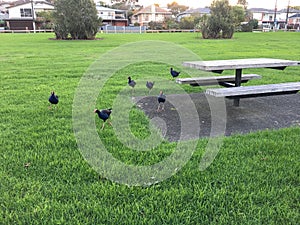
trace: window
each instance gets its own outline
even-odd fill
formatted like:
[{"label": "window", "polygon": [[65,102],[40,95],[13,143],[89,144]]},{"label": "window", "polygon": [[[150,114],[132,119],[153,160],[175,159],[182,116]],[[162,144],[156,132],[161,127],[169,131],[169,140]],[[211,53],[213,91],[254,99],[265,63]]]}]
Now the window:
[{"label": "window", "polygon": [[20,11],[21,17],[32,17],[32,10],[29,8],[26,9],[25,7],[25,9],[21,8]]}]

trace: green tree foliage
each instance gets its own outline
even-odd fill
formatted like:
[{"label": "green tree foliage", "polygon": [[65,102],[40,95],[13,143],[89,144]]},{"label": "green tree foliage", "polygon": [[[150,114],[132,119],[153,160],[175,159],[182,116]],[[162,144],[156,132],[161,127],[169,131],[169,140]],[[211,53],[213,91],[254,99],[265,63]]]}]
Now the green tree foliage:
[{"label": "green tree foliage", "polygon": [[252,19],[247,22],[249,23],[242,24],[241,27],[241,31],[244,32],[251,32],[254,30],[252,29],[257,29],[258,27],[258,20],[254,19]]},{"label": "green tree foliage", "polygon": [[184,17],[180,20],[179,25],[180,29],[194,29],[196,24],[199,23],[200,19],[200,17],[198,16],[190,16],[188,17]]},{"label": "green tree foliage", "polygon": [[171,14],[175,16],[182,12],[186,11],[189,7],[184,5],[180,5],[176,2],[172,2],[171,4],[167,4],[167,8],[171,10],[170,11],[173,13]]},{"label": "green tree foliage", "polygon": [[290,6],[291,9],[300,10],[300,6]]},{"label": "green tree foliage", "polygon": [[247,0],[238,0],[237,3],[238,5],[242,5],[245,11],[247,8],[248,3]]},{"label": "green tree foliage", "polygon": [[162,26],[165,25],[161,22],[150,21],[148,24],[150,30],[161,30],[165,27]]},{"label": "green tree foliage", "polygon": [[240,24],[240,23],[245,21],[245,14],[246,16],[244,9],[240,6],[233,6],[232,9],[234,22],[235,26],[239,26]]},{"label": "green tree foliage", "polygon": [[211,39],[224,38],[228,39],[232,38],[234,31],[234,16],[232,8],[229,4],[228,0],[214,0],[210,8],[211,12],[211,16],[203,16],[200,23],[200,28],[202,33],[202,37],[206,39]]},{"label": "green tree foliage", "polygon": [[35,13],[37,14],[37,19],[42,22],[42,24],[41,28],[44,29],[53,29],[53,20],[54,22],[53,12],[51,11],[43,11]]},{"label": "green tree foliage", "polygon": [[98,31],[101,21],[98,17],[96,8],[95,3],[91,0],[56,0],[55,4],[54,19],[55,17],[54,24],[54,31],[57,39],[67,39],[71,36],[71,39],[94,39]]},{"label": "green tree foliage", "polygon": [[174,18],[168,17],[166,19],[165,17],[164,23],[164,27],[167,29],[179,29],[179,25]]},{"label": "green tree foliage", "polygon": [[127,4],[134,3],[138,2],[138,0],[111,0],[111,3],[114,4],[119,3],[123,3]]}]

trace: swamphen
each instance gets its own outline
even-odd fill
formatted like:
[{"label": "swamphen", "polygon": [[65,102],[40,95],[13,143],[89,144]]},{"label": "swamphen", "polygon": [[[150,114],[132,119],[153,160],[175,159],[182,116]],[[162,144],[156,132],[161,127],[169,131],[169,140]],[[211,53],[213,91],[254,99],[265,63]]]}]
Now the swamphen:
[{"label": "swamphen", "polygon": [[162,92],[161,90],[157,98],[159,104],[158,105],[157,112],[159,112],[163,110],[164,110],[164,104],[166,100],[166,96],[163,94],[163,90]]},{"label": "swamphen", "polygon": [[[94,113],[97,113],[99,118],[103,120],[103,124],[101,129],[103,130],[106,122],[109,118],[112,111],[111,107],[110,109],[104,109],[100,110],[96,109],[95,108]],[[111,122],[109,120],[108,123],[112,126]]]},{"label": "swamphen", "polygon": [[129,75],[128,80],[128,84],[131,88],[132,86],[132,93],[134,89],[134,88],[136,84],[136,82],[134,80],[133,81]]},{"label": "swamphen", "polygon": [[170,68],[170,72],[173,78],[177,77],[178,75],[179,77],[180,72],[178,72],[174,70],[172,69],[174,68]]},{"label": "swamphen", "polygon": [[149,95],[153,87],[155,82],[147,81],[146,84],[146,86],[149,90]]},{"label": "swamphen", "polygon": [[50,104],[49,109],[51,109],[51,107],[54,103],[54,105],[58,104],[59,100],[57,94],[56,96],[54,91],[52,91],[50,96],[49,99]]}]

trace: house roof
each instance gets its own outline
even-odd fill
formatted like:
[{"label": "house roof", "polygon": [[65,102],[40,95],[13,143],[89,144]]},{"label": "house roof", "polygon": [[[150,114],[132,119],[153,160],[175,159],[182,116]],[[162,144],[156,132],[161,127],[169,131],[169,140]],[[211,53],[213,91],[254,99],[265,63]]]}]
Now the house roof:
[{"label": "house roof", "polygon": [[194,9],[189,9],[183,12],[178,14],[178,16],[186,14],[210,14],[210,8],[198,8]]},{"label": "house roof", "polygon": [[124,10],[114,9],[102,6],[96,5],[96,9],[99,11],[105,11],[120,12],[126,12],[126,10]]},{"label": "house roof", "polygon": [[150,14],[154,13],[163,14],[167,14],[171,15],[172,13],[166,10],[161,8],[154,5],[149,5],[151,6],[148,6],[144,8],[143,8],[134,14],[134,16],[141,14]]},{"label": "house roof", "polygon": [[292,16],[288,17],[291,18],[300,18],[300,13],[299,13],[297,14],[296,14]]},{"label": "house roof", "polygon": [[273,10],[262,8],[250,8],[249,11],[254,12],[260,12],[269,13],[273,13],[274,12],[274,8]]},{"label": "house roof", "polygon": [[[295,10],[297,9],[290,8],[289,11],[289,13],[300,13],[300,10]],[[287,9],[283,9],[277,12],[287,13]]]},{"label": "house roof", "polygon": [[[31,0],[18,0],[20,1],[13,2],[11,6],[7,8],[11,8],[26,4],[31,3]],[[54,6],[53,4],[45,0],[33,0],[34,3],[41,3],[49,5]]]}]

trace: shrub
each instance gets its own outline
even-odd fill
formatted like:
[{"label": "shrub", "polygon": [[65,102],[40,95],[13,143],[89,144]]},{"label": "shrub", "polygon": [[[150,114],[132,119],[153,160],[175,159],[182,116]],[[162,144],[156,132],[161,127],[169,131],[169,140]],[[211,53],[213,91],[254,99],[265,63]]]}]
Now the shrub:
[{"label": "shrub", "polygon": [[101,21],[98,17],[96,8],[95,3],[90,0],[58,0],[55,2],[54,21],[54,31],[57,39],[67,39],[70,35],[72,39],[94,39],[98,31]]},{"label": "shrub", "polygon": [[211,39],[224,38],[228,39],[232,38],[234,31],[234,18],[232,9],[229,4],[228,0],[222,0],[218,1],[214,1],[210,7],[211,11],[211,15],[209,16],[203,16],[203,17],[200,21],[199,26],[201,30],[202,34],[202,37],[206,39],[211,38]]}]

